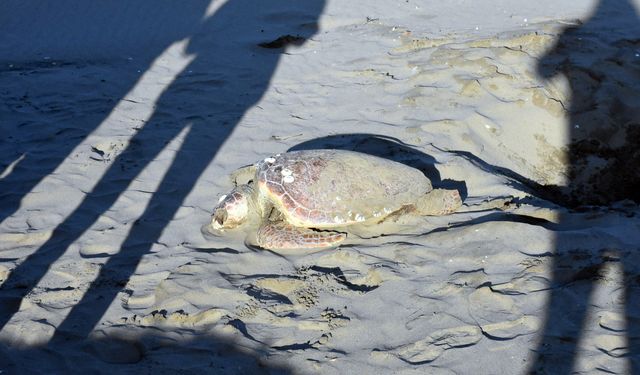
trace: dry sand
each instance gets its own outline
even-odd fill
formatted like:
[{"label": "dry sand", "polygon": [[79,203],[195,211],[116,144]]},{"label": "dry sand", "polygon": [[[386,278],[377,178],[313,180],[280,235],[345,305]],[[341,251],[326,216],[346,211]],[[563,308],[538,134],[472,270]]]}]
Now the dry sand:
[{"label": "dry sand", "polygon": [[[640,370],[640,209],[632,200],[639,193],[625,176],[637,169],[639,106],[640,6],[620,1],[369,1],[364,4],[345,0],[297,2],[199,1],[161,5],[155,2],[4,1],[0,5],[0,264],[0,372],[4,373],[149,373],[496,374],[585,372],[628,373]],[[277,253],[246,248],[242,235],[207,239],[200,232],[219,196],[233,187],[228,175],[237,168],[286,150],[318,148],[358,149],[420,168],[437,187],[458,188],[466,202],[454,215],[416,219],[397,233],[361,239],[334,250]],[[587,167],[574,156],[583,152],[603,171],[583,190]],[[576,210],[565,207],[581,192],[605,205]],[[592,137],[601,142],[597,158],[578,141]],[[579,185],[582,189],[561,189],[568,199],[541,185]],[[580,68],[567,74],[568,60]],[[283,48],[259,47],[273,41]]]}]

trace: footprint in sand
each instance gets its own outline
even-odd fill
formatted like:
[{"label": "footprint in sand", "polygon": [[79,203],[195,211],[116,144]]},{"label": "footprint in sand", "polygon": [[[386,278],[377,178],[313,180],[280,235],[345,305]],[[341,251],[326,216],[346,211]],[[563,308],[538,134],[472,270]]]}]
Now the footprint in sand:
[{"label": "footprint in sand", "polygon": [[627,342],[626,338],[622,335],[615,335],[607,334],[605,335],[599,335],[595,337],[593,341],[596,348],[600,351],[612,357],[617,358],[623,357],[628,355],[630,351]]},{"label": "footprint in sand", "polygon": [[527,315],[512,321],[507,321],[483,325],[481,327],[483,333],[488,337],[495,340],[509,340],[521,336],[534,333],[538,331],[541,325],[541,320],[537,317]]},{"label": "footprint in sand", "polygon": [[518,318],[522,315],[513,298],[496,292],[492,291],[490,287],[485,286],[477,289],[469,295],[468,299],[469,311],[476,321],[484,322],[493,322],[498,321],[513,320]]},{"label": "footprint in sand", "polygon": [[413,364],[422,364],[432,362],[442,355],[443,352],[450,349],[470,346],[475,344],[482,339],[482,331],[477,326],[461,326],[458,327],[440,330],[433,333],[423,340],[397,348],[393,352],[397,357],[406,362]]},{"label": "footprint in sand", "polygon": [[599,324],[601,327],[614,332],[622,332],[626,330],[626,324],[627,324],[623,315],[619,313],[616,313],[608,311],[603,313],[599,320]]},{"label": "footprint in sand", "polygon": [[142,326],[161,326],[170,327],[193,328],[216,324],[224,317],[230,315],[228,311],[224,309],[213,308],[191,314],[187,313],[182,310],[171,312],[164,310],[157,310],[145,315],[135,315],[121,319],[122,323],[136,324]]},{"label": "footprint in sand", "polygon": [[537,317],[529,316],[524,316],[516,320],[490,324],[485,325],[479,328],[476,326],[463,326],[452,328],[439,330],[433,333],[423,340],[397,348],[392,352],[395,356],[404,361],[413,364],[425,364],[433,361],[440,357],[446,350],[470,346],[475,344],[481,340],[483,336],[498,340],[505,340],[512,339],[519,336],[536,332],[540,326],[540,322]]},{"label": "footprint in sand", "polygon": [[[379,285],[359,284],[349,281],[340,267],[327,267],[313,266],[300,268],[294,276],[286,276],[264,277],[254,281],[250,287],[245,287],[246,291],[259,302],[263,304],[269,304],[272,310],[274,303],[291,305],[294,310],[305,311],[319,303],[320,294],[326,292],[340,296],[349,296],[355,294],[363,294],[376,289]],[[376,277],[368,274],[363,279],[368,282]]]}]

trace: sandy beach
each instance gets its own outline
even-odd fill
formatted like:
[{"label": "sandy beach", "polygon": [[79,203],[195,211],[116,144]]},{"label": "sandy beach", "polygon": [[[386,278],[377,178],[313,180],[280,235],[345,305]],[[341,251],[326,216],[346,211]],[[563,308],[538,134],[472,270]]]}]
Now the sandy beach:
[{"label": "sandy beach", "polygon": [[[523,1],[489,0],[352,2],[345,0],[275,1],[226,0],[107,2],[6,0],[0,3],[0,262],[0,373],[5,374],[99,373],[152,374],[640,374],[640,0]],[[464,205],[452,215],[405,218],[391,232],[349,237],[343,246],[325,250],[275,251],[247,246],[243,231],[215,238],[203,232],[220,197],[233,188],[232,171],[281,152],[316,149],[352,150],[403,163],[423,172],[436,188],[458,189]]]}]

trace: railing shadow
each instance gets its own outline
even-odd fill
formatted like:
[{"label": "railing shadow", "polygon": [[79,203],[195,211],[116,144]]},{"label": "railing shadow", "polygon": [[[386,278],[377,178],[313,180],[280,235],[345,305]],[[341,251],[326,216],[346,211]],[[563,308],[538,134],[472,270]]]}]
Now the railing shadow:
[{"label": "railing shadow", "polygon": [[[13,85],[4,86],[0,97],[7,108],[0,122],[1,133],[10,141],[0,145],[0,168],[5,169],[12,164],[12,172],[0,180],[0,223],[17,211],[23,198],[66,159],[76,147],[104,121],[118,103],[136,84],[158,56],[173,43],[193,35],[211,0],[195,0],[186,5],[179,2],[167,2],[160,6],[154,1],[126,2],[122,1],[96,2],[65,0],[56,3],[30,2],[8,0],[0,3],[0,14],[4,14],[0,27],[0,43],[11,51],[0,57],[0,72],[6,80],[13,80]],[[87,65],[106,66],[108,75],[74,73],[75,68],[82,72]],[[45,93],[49,101],[38,98]]]},{"label": "railing shadow", "polygon": [[[191,20],[195,25],[186,52],[194,56],[194,60],[182,71],[160,97],[154,113],[147,123],[135,134],[124,151],[118,155],[101,179],[84,198],[81,203],[54,231],[50,239],[13,269],[0,289],[2,308],[0,312],[0,328],[4,326],[17,310],[23,298],[30,293],[55,261],[110,208],[131,182],[163,149],[167,143],[182,133],[184,138],[172,162],[142,214],[131,229],[119,252],[109,257],[84,295],[58,327],[50,345],[62,345],[66,342],[86,339],[121,289],[134,272],[144,255],[148,253],[197,181],[241,118],[264,95],[281,54],[291,42],[298,44],[312,36],[317,30],[317,20],[323,10],[324,0],[293,2],[284,0],[264,2],[229,0],[208,17],[204,17],[204,6]],[[65,151],[60,153],[60,162],[66,156]],[[293,38],[278,39],[285,35],[293,35]],[[183,2],[176,2],[175,7],[183,7]],[[258,46],[279,39],[277,43]]]}]

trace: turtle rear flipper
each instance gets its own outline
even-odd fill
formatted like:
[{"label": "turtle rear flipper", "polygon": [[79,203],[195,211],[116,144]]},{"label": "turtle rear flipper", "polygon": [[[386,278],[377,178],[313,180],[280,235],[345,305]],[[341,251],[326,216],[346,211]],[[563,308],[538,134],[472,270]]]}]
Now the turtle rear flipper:
[{"label": "turtle rear flipper", "polygon": [[451,214],[461,207],[462,201],[458,190],[438,189],[434,189],[420,198],[416,203],[416,211],[422,215],[436,216]]},{"label": "turtle rear flipper", "polygon": [[251,242],[256,242],[255,244],[263,248],[273,250],[298,249],[318,249],[335,247],[346,239],[346,234],[332,231],[318,231],[307,228],[295,227],[285,222],[279,222],[275,223],[271,222],[260,227],[255,237]]}]

